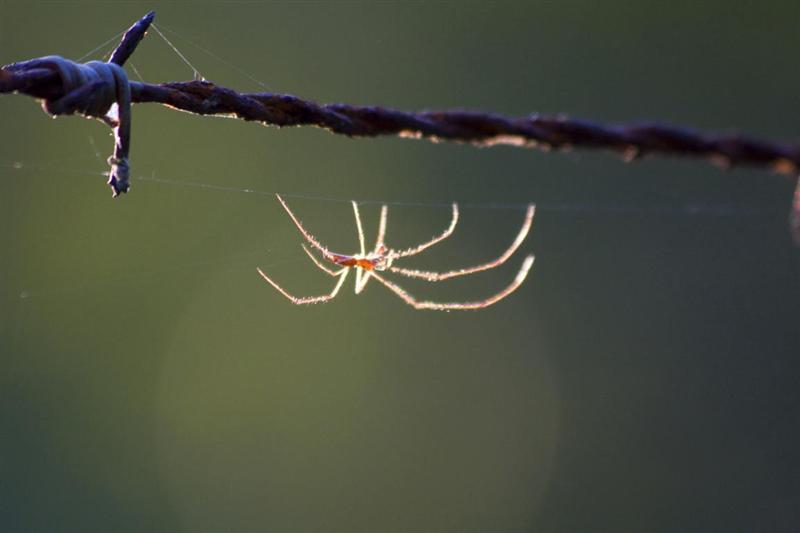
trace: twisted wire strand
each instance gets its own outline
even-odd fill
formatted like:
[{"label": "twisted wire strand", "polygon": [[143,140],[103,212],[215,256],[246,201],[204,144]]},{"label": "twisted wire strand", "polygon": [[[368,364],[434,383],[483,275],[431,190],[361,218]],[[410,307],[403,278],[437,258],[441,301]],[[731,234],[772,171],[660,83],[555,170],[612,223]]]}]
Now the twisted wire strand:
[{"label": "twisted wire strand", "polygon": [[308,125],[320,127],[335,133],[355,137],[393,136],[465,143],[480,146],[509,145],[524,147],[539,147],[544,149],[603,148],[621,152],[627,161],[648,154],[661,154],[707,157],[724,167],[746,164],[767,167],[780,173],[795,174],[800,170],[800,145],[782,145],[738,135],[709,135],[685,128],[651,124],[610,126],[564,116],[551,117],[535,115],[514,118],[491,113],[464,110],[408,112],[388,108],[342,104],[320,104],[291,95],[268,93],[240,93],[207,81],[195,81],[154,84],[131,82],[133,102],[157,102],[180,110],[202,115],[223,115],[280,127]]},{"label": "twisted wire strand", "polygon": [[[157,84],[128,81],[131,103],[158,103],[186,112],[202,115],[221,115],[276,126],[316,126],[337,134],[353,137],[395,136],[429,140],[434,142],[447,141],[482,146],[509,145],[528,148],[537,147],[545,150],[583,148],[611,150],[620,153],[626,162],[650,154],[705,158],[724,168],[742,165],[756,166],[794,177],[800,172],[800,144],[784,144],[738,135],[722,135],[708,134],[687,128],[657,124],[606,125],[564,116],[539,116],[507,117],[499,114],[463,110],[407,112],[383,107],[340,104],[322,104],[290,95],[265,92],[243,93],[203,80]],[[81,99],[74,87],[65,81],[61,66],[33,60],[0,68],[0,93],[17,92],[54,102],[72,94],[72,99]],[[130,56],[155,17],[152,11],[130,28],[113,54],[111,62],[120,65]],[[800,181],[794,197],[792,223],[800,242]],[[85,90],[84,99],[94,99],[93,90]],[[77,108],[89,107],[88,102],[73,102]]]},{"label": "twisted wire strand", "polygon": [[[649,154],[704,157],[721,166],[752,165],[789,175],[800,173],[800,144],[783,144],[737,135],[712,135],[686,128],[657,124],[608,125],[562,116],[539,116],[508,117],[491,113],[464,110],[408,112],[376,106],[357,106],[345,104],[323,104],[286,94],[268,93],[243,93],[206,81],[194,80],[159,84],[130,81],[131,103],[158,103],[186,112],[202,115],[222,115],[279,127],[308,125],[322,128],[334,133],[354,137],[394,136],[466,143],[479,146],[509,145],[547,149],[594,148],[616,150],[628,161]],[[0,68],[0,93],[19,92],[40,98],[57,99],[64,96],[65,88],[56,74],[31,61]]]}]

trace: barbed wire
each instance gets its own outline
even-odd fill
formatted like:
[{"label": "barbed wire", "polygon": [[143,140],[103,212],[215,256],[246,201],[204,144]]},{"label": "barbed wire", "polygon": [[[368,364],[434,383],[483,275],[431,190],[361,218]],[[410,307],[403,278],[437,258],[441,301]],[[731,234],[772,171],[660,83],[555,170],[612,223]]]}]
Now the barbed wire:
[{"label": "barbed wire", "polygon": [[[767,169],[784,175],[797,176],[800,171],[800,144],[781,144],[737,134],[715,135],[681,127],[658,124],[636,124],[606,125],[565,116],[539,116],[508,117],[493,113],[460,110],[408,112],[377,106],[357,106],[345,104],[322,104],[290,95],[265,92],[241,93],[205,80],[152,84],[127,80],[131,103],[158,103],[183,111],[201,115],[223,115],[274,126],[316,126],[337,134],[353,137],[391,136],[462,143],[478,146],[509,145],[547,150],[604,149],[619,153],[627,162],[651,154],[704,158],[724,168],[746,165]],[[130,125],[85,111],[96,103],[98,87],[89,80],[79,87],[68,81],[70,69],[79,69],[82,65],[64,59],[45,61],[41,58],[4,66],[0,71],[0,93],[18,92],[44,100],[44,109],[52,114],[80,113],[107,121],[119,131]],[[144,36],[155,15],[152,11],[133,25],[126,33],[108,63],[122,66]],[[792,220],[795,238],[800,242],[800,181],[793,199]],[[109,179],[115,195],[128,189],[127,180]],[[127,161],[127,154],[115,150],[114,161]],[[120,133],[116,146],[130,141]]]}]

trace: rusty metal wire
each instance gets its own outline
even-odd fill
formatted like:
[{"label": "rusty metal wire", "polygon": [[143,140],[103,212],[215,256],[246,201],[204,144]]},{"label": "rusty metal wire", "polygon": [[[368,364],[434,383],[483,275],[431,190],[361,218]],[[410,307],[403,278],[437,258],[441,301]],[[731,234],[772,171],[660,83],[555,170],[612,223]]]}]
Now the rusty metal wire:
[{"label": "rusty metal wire", "polygon": [[[202,115],[223,115],[280,127],[309,125],[351,137],[391,136],[463,143],[479,146],[510,145],[529,148],[536,147],[547,150],[588,148],[613,150],[629,161],[650,154],[705,158],[722,167],[749,165],[792,176],[800,174],[800,144],[782,144],[739,135],[713,135],[686,128],[656,124],[606,125],[564,116],[538,116],[508,117],[497,114],[465,110],[406,112],[388,108],[342,104],[321,104],[292,95],[268,93],[243,93],[202,80],[157,84],[129,81],[132,103],[160,103],[179,110]],[[0,93],[17,92],[52,102],[66,96],[65,84],[58,73],[31,62],[21,62],[0,68]],[[121,65],[131,54],[153,20],[154,13],[149,13],[130,28],[112,55],[111,61]],[[793,213],[795,227],[800,226],[800,183],[798,183]]]}]

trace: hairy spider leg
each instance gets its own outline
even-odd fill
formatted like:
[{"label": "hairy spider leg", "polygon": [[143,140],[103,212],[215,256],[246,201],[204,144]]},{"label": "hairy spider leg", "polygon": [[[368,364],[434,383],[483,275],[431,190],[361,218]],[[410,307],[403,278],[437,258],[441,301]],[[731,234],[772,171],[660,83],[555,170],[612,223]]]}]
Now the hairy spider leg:
[{"label": "hairy spider leg", "polygon": [[305,229],[300,221],[294,214],[280,195],[276,194],[277,198],[290,217],[293,222],[304,237],[312,246],[322,252],[323,256],[327,258],[331,255],[327,248],[320,243],[314,236]]},{"label": "hairy spider leg", "polygon": [[[307,255],[311,258],[315,265],[325,272],[332,276],[335,276],[341,273],[341,270],[337,271],[330,269],[318,259],[313,254],[305,245],[301,243],[301,246]],[[343,268],[349,268],[348,266]]]},{"label": "hairy spider leg", "polygon": [[[311,304],[326,302],[334,298],[339,291],[347,277],[350,268],[344,268],[339,271],[332,274],[340,276],[339,280],[329,294],[320,296],[300,297],[293,296],[265,274],[259,267],[257,270],[264,279],[289,300],[296,305]],[[330,273],[327,269],[326,272]]]},{"label": "hairy spider leg", "polygon": [[376,240],[376,244],[374,250],[375,253],[379,253],[380,249],[385,247],[384,241],[387,223],[388,211],[388,207],[384,204],[381,208],[379,226],[378,234]]},{"label": "hairy spider leg", "polygon": [[458,207],[456,203],[452,203],[452,215],[449,227],[445,229],[443,233],[433,238],[429,241],[414,247],[409,248],[405,250],[393,252],[394,257],[399,258],[415,255],[440,242],[449,237],[453,232],[457,224],[459,216]]},{"label": "hairy spider leg", "polygon": [[494,268],[500,266],[510,258],[523,242],[530,230],[535,212],[535,205],[530,204],[527,209],[523,224],[518,234],[508,249],[500,256],[496,259],[481,265],[444,272],[437,272],[409,269],[391,266],[389,271],[409,277],[423,279],[427,281],[434,282],[440,281],[451,278],[470,274]]},{"label": "hairy spider leg", "polygon": [[[269,277],[259,268],[256,269],[262,277],[266,281],[293,303],[299,305],[326,302],[334,298],[338,293],[346,279],[349,271],[348,266],[336,271],[329,269],[320,262],[313,256],[305,245],[302,245],[303,249],[312,259],[316,265],[331,276],[340,276],[338,281],[331,292],[327,295],[306,297],[297,297],[289,293]],[[316,238],[305,229],[299,220],[294,214],[280,195],[276,194],[278,200],[289,215],[293,222],[309,244],[320,251],[326,259],[331,255],[327,248],[317,241]]]},{"label": "hairy spider leg", "polygon": [[357,227],[360,250],[361,257],[366,254],[365,247],[365,242],[362,224],[357,203],[355,201],[351,201],[354,212]]},{"label": "hairy spider leg", "polygon": [[[365,241],[363,228],[357,203],[355,201],[351,201],[354,212],[358,234],[360,249],[360,258],[366,258]],[[354,268],[356,269],[355,292],[356,294],[360,294],[366,286],[370,276],[370,272],[356,265]]]},{"label": "hairy spider leg", "polygon": [[418,301],[410,294],[399,286],[377,274],[373,273],[373,277],[393,292],[408,304],[419,310],[421,309],[438,310],[473,310],[485,308],[492,305],[505,298],[515,291],[524,281],[534,261],[534,256],[530,255],[525,258],[519,271],[511,284],[501,291],[490,297],[479,301],[458,303],[440,303],[429,301]]},{"label": "hairy spider leg", "polygon": [[[320,251],[325,259],[335,262],[334,255],[324,246],[308,231],[304,227],[280,195],[276,193],[276,196],[283,207],[289,215],[293,222],[309,244]],[[358,257],[365,258],[365,243],[363,229],[357,204],[354,200],[351,203],[354,210],[361,253]],[[356,272],[356,280],[355,289],[357,294],[363,290],[369,278],[369,272],[358,266],[355,266]],[[315,264],[330,274],[334,271],[323,267],[311,253],[304,247],[307,254],[314,259]],[[313,302],[295,302],[296,303],[316,303],[316,301],[326,301],[334,296],[340,287],[342,282],[341,279],[332,296],[325,297],[324,300],[317,300]],[[294,303],[295,297],[291,296],[282,289],[278,289]],[[276,284],[259,270],[262,276],[274,286],[278,288]],[[332,275],[337,275],[342,272],[341,270]],[[351,267],[345,267],[346,271]]]}]

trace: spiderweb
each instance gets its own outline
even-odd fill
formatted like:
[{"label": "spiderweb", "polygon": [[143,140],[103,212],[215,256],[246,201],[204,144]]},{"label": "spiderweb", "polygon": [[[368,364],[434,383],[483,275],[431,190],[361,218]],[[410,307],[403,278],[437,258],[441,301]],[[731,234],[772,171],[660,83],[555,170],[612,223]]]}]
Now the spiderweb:
[{"label": "spiderweb", "polygon": [[[766,511],[780,530],[796,524],[794,472],[785,465],[797,443],[798,259],[786,233],[786,190],[768,175],[742,170],[726,173],[694,163],[656,159],[625,165],[605,154],[551,154],[499,148],[483,149],[388,139],[355,141],[308,129],[276,130],[173,113],[156,106],[137,106],[134,119],[132,194],[112,202],[104,186],[108,143],[101,125],[71,118],[48,122],[30,102],[4,96],[0,114],[15,129],[0,149],[0,288],[0,326],[2,431],[6,509],[21,529],[140,530],[409,531],[659,530],[759,526]],[[532,87],[582,87],[564,100],[576,115],[606,110],[608,120],[625,119],[637,101],[600,101],[618,73],[644,70],[619,34],[635,5],[627,1],[601,40],[583,20],[600,19],[610,8],[588,2],[573,9],[566,38],[546,26],[561,4],[538,5],[490,29],[491,5],[470,19],[463,4],[446,4],[445,20],[468,39],[423,23],[438,3],[360,17],[374,8],[361,4],[347,11],[355,31],[342,33],[344,4],[312,4],[325,20],[307,27],[308,17],[238,17],[233,28],[268,33],[286,24],[285,49],[310,56],[298,78],[337,78],[328,86],[298,89],[291,69],[256,68],[245,56],[226,66],[245,81],[215,71],[221,47],[201,29],[187,34],[217,59],[181,38],[188,30],[157,25],[170,47],[152,29],[128,72],[151,81],[203,76],[236,87],[266,78],[279,89],[321,99],[391,104],[406,109],[466,104],[516,114],[501,94],[548,112],[564,105]],[[390,204],[388,237],[410,245],[443,229],[451,200],[459,202],[465,223],[431,261],[451,268],[489,257],[512,237],[528,201],[538,204],[533,230],[522,247],[538,256],[526,286],[503,304],[473,315],[417,312],[377,287],[321,307],[294,308],[257,276],[255,266],[269,270],[292,291],[313,296],[331,288],[299,248],[300,237],[272,195],[280,191],[314,234],[343,253],[356,249],[350,199],[364,206],[365,232],[374,234],[378,205]],[[359,65],[375,79],[349,79],[331,65],[365,60],[351,50],[409,39],[413,33],[423,42],[415,54],[375,52],[380,62]],[[535,52],[566,65],[558,76],[526,72],[521,54],[493,71],[492,64],[545,33]],[[655,62],[645,46],[641,63],[666,63],[693,21],[665,21],[664,48]],[[517,267],[456,286],[458,300],[494,292]],[[757,75],[760,70],[729,69],[725,54],[711,46],[691,49],[682,59],[703,55],[706,69]],[[670,101],[690,98],[677,71],[657,81]],[[723,40],[730,10],[696,5],[715,25],[713,38]],[[617,69],[590,68],[580,55],[623,57]],[[692,118],[648,107],[630,113],[691,123]],[[784,57],[766,43],[779,64],[765,63],[764,78],[781,79]],[[702,127],[726,127],[728,112],[699,116]],[[659,39],[640,13],[636,35]],[[466,70],[458,87],[436,84]],[[217,8],[237,12],[255,5],[238,3]],[[400,78],[414,91],[388,91]],[[219,38],[237,40],[236,32],[222,26]],[[111,30],[85,25],[104,38]],[[761,45],[747,33],[748,51]],[[466,101],[473,88],[485,100]]]},{"label": "spiderweb", "polygon": [[[161,186],[195,189],[213,193],[230,193],[271,198],[277,193],[288,199],[348,205],[352,199],[365,206],[384,204],[401,208],[448,209],[451,201],[458,201],[460,208],[485,211],[523,211],[528,205],[527,201],[497,202],[459,201],[458,197],[443,197],[438,200],[406,200],[352,196],[328,196],[317,194],[312,190],[275,190],[237,186],[235,177],[227,177],[224,185],[191,179],[181,176],[162,176],[154,170],[148,174],[134,174],[131,179],[137,187]],[[537,211],[545,216],[549,213],[607,215],[701,217],[773,217],[777,212],[758,207],[738,204],[721,204],[699,203],[653,206],[637,206],[628,202],[617,204],[594,202],[571,203],[559,202],[537,202]],[[194,79],[206,79],[195,63],[165,33],[214,60],[263,89],[267,89],[267,85],[241,67],[165,26],[153,24],[152,29],[159,39],[191,73]],[[94,178],[106,177],[107,171],[65,168],[65,159],[52,163],[20,161],[0,162],[0,166],[14,173],[27,172],[44,172],[48,174],[66,174],[85,177],[87,186],[95,186]],[[106,60],[123,32],[119,32],[82,55],[80,61],[95,57]],[[156,275],[169,270],[162,269],[146,274],[139,273],[89,282],[96,285],[109,284],[125,279]],[[89,149],[101,168],[105,166],[104,158],[93,136],[89,135],[87,141]],[[278,259],[271,255],[265,267],[304,259],[298,252]],[[225,263],[212,260],[178,265],[169,269],[176,271]],[[25,289],[20,292],[20,298],[28,298],[39,291]],[[80,291],[84,285],[76,285],[68,288],[60,288],[55,291]],[[130,68],[139,79],[144,79],[135,64],[129,62]],[[265,256],[262,247],[249,252],[252,257]],[[242,268],[251,268],[250,259],[238,258]]]}]

